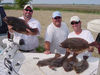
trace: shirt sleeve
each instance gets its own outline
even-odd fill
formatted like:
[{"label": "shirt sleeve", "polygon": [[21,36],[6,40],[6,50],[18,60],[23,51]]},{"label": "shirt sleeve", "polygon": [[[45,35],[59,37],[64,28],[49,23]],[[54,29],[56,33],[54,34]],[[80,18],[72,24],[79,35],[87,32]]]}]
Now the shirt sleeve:
[{"label": "shirt sleeve", "polygon": [[94,41],[94,40],[93,36],[89,30],[87,34],[88,35],[87,39],[89,43],[95,42]]},{"label": "shirt sleeve", "polygon": [[39,32],[38,35],[40,35],[41,29],[41,27],[40,22],[36,21],[31,22],[29,24],[30,28],[35,29],[33,28],[38,28]]},{"label": "shirt sleeve", "polygon": [[47,41],[52,42],[53,34],[53,28],[51,28],[50,25],[47,29],[45,36],[45,41]]}]

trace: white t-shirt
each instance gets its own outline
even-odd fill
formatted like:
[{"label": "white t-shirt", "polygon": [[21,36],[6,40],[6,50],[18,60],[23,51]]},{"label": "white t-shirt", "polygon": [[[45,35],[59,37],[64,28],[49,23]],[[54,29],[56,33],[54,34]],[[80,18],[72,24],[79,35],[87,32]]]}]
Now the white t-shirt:
[{"label": "white t-shirt", "polygon": [[[24,40],[25,44],[26,45],[22,45],[21,44],[20,49],[25,50],[31,50],[36,48],[37,47],[38,47],[39,42],[37,37],[40,33],[41,29],[41,26],[39,22],[33,18],[31,18],[28,22],[29,26],[32,28],[38,28],[39,32],[37,35],[27,35],[15,32],[14,33],[14,38],[15,40],[18,36],[19,37]],[[20,18],[24,20],[24,18],[22,17],[18,17]]]},{"label": "white t-shirt", "polygon": [[60,28],[55,26],[52,22],[47,28],[47,30],[45,36],[45,41],[49,41],[50,43],[50,50],[53,54],[55,52],[55,48],[59,54],[60,53],[64,54],[66,51],[64,48],[62,48],[59,46],[61,42],[62,43],[68,36],[69,32],[69,30],[67,26],[63,21],[61,24],[61,27]]},{"label": "white t-shirt", "polygon": [[68,38],[72,38],[76,37],[84,39],[85,40],[89,42],[87,43],[91,43],[95,40],[94,39],[90,31],[86,30],[82,30],[82,31],[78,36],[74,31],[70,33],[69,32]]}]

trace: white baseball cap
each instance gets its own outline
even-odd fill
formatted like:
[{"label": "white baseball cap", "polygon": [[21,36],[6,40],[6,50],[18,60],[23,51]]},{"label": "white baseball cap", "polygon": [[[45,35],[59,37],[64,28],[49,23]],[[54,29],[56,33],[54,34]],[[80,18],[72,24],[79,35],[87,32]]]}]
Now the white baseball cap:
[{"label": "white baseball cap", "polygon": [[56,11],[52,13],[52,18],[58,17],[56,16],[62,17],[61,13],[58,11]]},{"label": "white baseball cap", "polygon": [[74,21],[79,22],[80,20],[81,19],[77,16],[72,16],[70,20],[70,22]]},{"label": "white baseball cap", "polygon": [[28,6],[29,7],[33,10],[33,8],[31,4],[26,4],[24,7],[25,10]]}]

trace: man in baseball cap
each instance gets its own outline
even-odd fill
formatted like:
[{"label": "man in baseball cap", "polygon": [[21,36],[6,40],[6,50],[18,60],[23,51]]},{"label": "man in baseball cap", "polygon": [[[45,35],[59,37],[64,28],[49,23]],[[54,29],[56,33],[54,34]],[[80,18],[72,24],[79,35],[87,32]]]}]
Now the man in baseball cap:
[{"label": "man in baseball cap", "polygon": [[[20,46],[19,50],[23,52],[36,52],[35,49],[36,51],[35,47],[36,49],[39,45],[38,35],[40,35],[41,26],[39,21],[32,17],[33,13],[33,9],[32,5],[28,4],[26,4],[23,9],[23,15],[20,17],[19,18],[24,20],[28,25],[31,29],[25,29],[27,30],[27,34],[23,34],[19,33],[15,32],[17,33],[14,32],[14,39],[18,37],[19,37],[24,40],[25,44],[24,45],[20,45]],[[32,30],[34,31],[31,31]]]},{"label": "man in baseball cap", "polygon": [[60,12],[58,11],[54,11],[52,14],[52,21],[48,27],[47,26],[47,30],[45,36],[45,52],[43,53],[48,54],[57,52],[58,53],[65,54],[66,52],[64,51],[67,51],[63,48],[62,48],[59,46],[61,42],[63,42],[67,37],[69,33],[69,30],[67,26],[63,21],[62,23],[62,16]]},{"label": "man in baseball cap", "polygon": [[[73,29],[73,30],[74,31],[69,33],[68,38],[81,38],[85,40],[89,43],[95,42],[94,41],[94,39],[90,31],[82,29],[81,26],[81,21],[79,17],[77,16],[73,16],[70,18],[70,22]],[[86,52],[82,53],[83,55],[86,54],[87,56],[91,56],[93,54],[90,52],[93,52],[94,48],[90,46],[88,50]]]}]

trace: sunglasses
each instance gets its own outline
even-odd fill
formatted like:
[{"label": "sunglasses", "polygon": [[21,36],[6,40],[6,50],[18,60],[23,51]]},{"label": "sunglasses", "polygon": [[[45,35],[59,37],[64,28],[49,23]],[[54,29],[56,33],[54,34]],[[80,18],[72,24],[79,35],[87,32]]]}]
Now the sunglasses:
[{"label": "sunglasses", "polygon": [[61,17],[56,17],[53,19],[61,19]]},{"label": "sunglasses", "polygon": [[77,22],[71,22],[72,25],[77,24],[81,21]]},{"label": "sunglasses", "polygon": [[32,11],[34,10],[25,9],[25,11],[33,12]]}]

